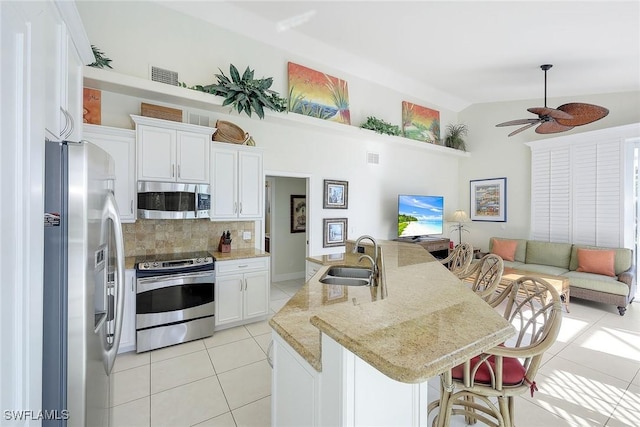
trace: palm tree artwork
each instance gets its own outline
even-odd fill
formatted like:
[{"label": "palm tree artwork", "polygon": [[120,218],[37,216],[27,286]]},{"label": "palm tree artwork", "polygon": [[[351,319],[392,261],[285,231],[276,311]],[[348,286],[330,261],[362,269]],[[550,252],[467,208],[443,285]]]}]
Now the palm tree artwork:
[{"label": "palm tree artwork", "polygon": [[340,79],[295,63],[288,62],[289,84],[289,99],[288,108],[291,112],[350,125],[350,114],[347,82]]},{"label": "palm tree artwork", "polygon": [[424,107],[406,101],[402,101],[402,119],[403,135],[408,138],[440,145],[440,124],[439,111]]}]

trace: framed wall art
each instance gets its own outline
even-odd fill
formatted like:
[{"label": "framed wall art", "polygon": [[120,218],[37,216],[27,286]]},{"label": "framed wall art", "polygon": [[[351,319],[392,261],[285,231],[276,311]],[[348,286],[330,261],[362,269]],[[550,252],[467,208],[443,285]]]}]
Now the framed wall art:
[{"label": "framed wall art", "polygon": [[346,81],[292,62],[288,62],[289,90],[288,110],[291,112],[345,124],[350,124],[350,118],[348,86]]},{"label": "framed wall art", "polygon": [[440,122],[439,111],[417,105],[403,100],[402,105],[402,128],[404,137],[416,140],[440,145]]},{"label": "framed wall art", "polygon": [[323,247],[345,246],[347,237],[347,230],[348,218],[329,218],[327,219],[323,219]]},{"label": "framed wall art", "polygon": [[306,232],[306,195],[291,195],[290,198],[290,232],[295,233]]},{"label": "framed wall art", "polygon": [[323,208],[328,209],[348,209],[348,181],[324,180],[324,199]]},{"label": "framed wall art", "polygon": [[507,205],[506,190],[507,180],[504,178],[498,178],[478,180],[470,180],[470,207],[471,219],[474,221],[507,222]]}]

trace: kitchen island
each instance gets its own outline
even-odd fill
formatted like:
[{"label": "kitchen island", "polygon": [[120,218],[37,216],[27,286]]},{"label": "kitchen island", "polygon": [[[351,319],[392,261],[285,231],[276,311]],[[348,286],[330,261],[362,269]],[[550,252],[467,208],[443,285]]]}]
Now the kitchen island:
[{"label": "kitchen island", "polygon": [[[380,254],[378,261],[381,275],[379,287],[337,286],[321,284],[319,280],[331,265],[357,265],[360,254],[351,254],[352,241],[347,244],[347,253],[313,258],[322,266],[270,321],[274,337],[272,400],[272,425],[427,425],[427,380],[475,355],[504,341],[514,333],[512,326],[468,288],[422,247],[408,243],[385,241],[379,242]],[[372,255],[371,246],[366,246],[367,253]]]}]

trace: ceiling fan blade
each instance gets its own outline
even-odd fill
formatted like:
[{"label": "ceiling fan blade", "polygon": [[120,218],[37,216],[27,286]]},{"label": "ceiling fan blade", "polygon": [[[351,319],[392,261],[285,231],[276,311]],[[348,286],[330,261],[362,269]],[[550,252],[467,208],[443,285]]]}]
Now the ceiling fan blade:
[{"label": "ceiling fan blade", "polygon": [[578,126],[587,124],[603,118],[608,115],[609,110],[603,107],[591,104],[583,103],[567,103],[558,107],[558,109],[574,117],[570,119],[556,117],[559,124],[566,126]]},{"label": "ceiling fan blade", "polygon": [[540,122],[540,121],[539,117],[538,119],[522,119],[514,120],[497,124],[496,127],[500,127],[516,125],[528,124],[532,123],[534,124]]},{"label": "ceiling fan blade", "polygon": [[536,133],[543,134],[557,133],[567,131],[573,129],[573,126],[568,126],[562,125],[553,120],[548,121],[544,122],[538,126],[535,130]]},{"label": "ceiling fan blade", "polygon": [[534,121],[536,122],[532,122],[522,127],[517,129],[509,134],[508,133],[508,137],[510,137],[523,131],[530,128],[535,125],[539,121]]},{"label": "ceiling fan blade", "polygon": [[526,110],[539,116],[546,116],[551,117],[555,119],[572,119],[573,117],[570,112],[562,111],[559,109],[554,109],[546,107],[533,107]]}]

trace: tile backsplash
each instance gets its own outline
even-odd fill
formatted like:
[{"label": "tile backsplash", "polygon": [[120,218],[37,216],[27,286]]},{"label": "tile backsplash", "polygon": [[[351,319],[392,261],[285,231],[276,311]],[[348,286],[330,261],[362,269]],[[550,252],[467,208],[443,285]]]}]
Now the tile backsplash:
[{"label": "tile backsplash", "polygon": [[[255,225],[254,221],[240,222],[214,222],[207,219],[173,220],[162,220],[140,219],[133,223],[122,224],[124,238],[125,256],[150,255],[157,254],[176,253],[205,250],[211,252],[217,251],[219,240],[223,231],[231,231],[232,249],[246,249],[255,247]],[[250,240],[242,240],[243,231],[250,231],[252,236]]]}]

